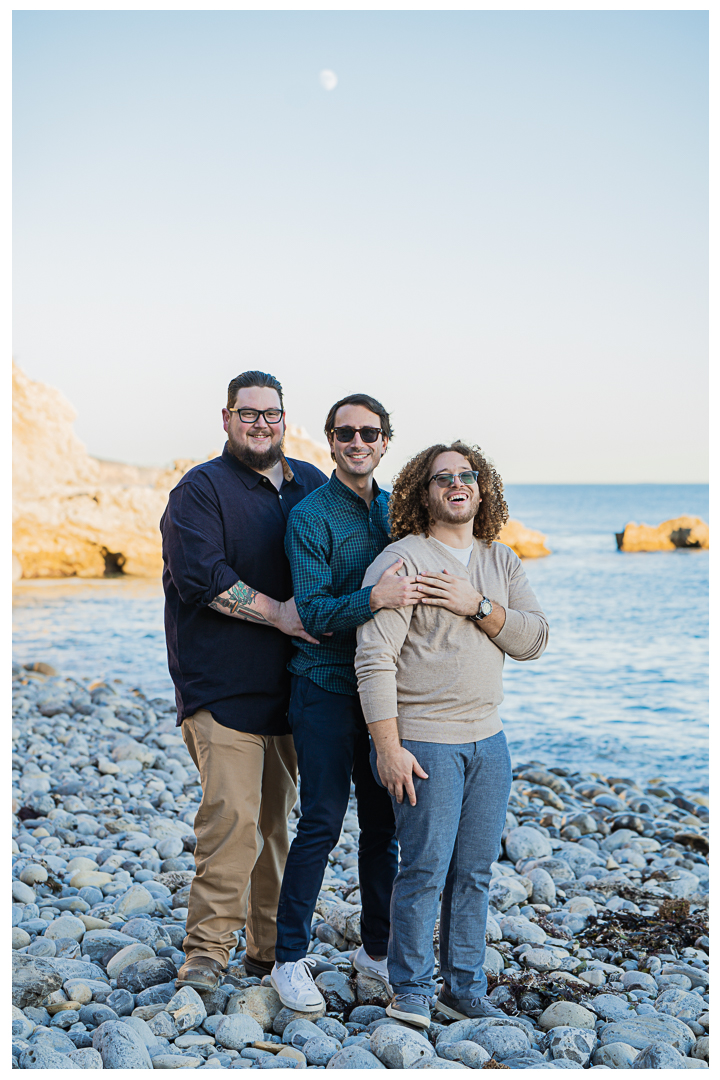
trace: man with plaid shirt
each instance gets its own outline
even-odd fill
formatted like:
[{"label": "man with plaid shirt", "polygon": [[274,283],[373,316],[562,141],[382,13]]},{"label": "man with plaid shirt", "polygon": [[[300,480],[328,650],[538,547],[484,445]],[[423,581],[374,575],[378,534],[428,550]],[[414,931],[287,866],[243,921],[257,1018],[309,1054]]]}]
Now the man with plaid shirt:
[{"label": "man with plaid shirt", "polygon": [[389,414],[378,401],[362,393],[337,401],[328,414],[325,430],[336,467],[329,482],[301,501],[289,515],[285,544],[291,568],[296,606],[306,632],[320,642],[293,639],[297,650],[289,664],[293,683],[288,717],[298,758],[302,815],[286,864],[278,908],[275,958],[271,981],[283,1004],[294,1010],[312,1012],[324,1003],[305,961],[310,938],[311,921],[330,852],[338,842],[353,780],[355,786],[360,830],[358,868],[362,906],[361,927],[362,945],[352,960],[357,971],[383,981],[388,988],[387,959],[390,901],[398,854],[393,809],[388,793],[375,782],[369,763],[369,739],[358,695],[354,663],[357,627],[371,619],[378,610],[415,604],[419,598],[415,577],[397,576],[403,560],[397,560],[372,588],[361,588],[366,568],[389,543],[388,496],[372,478],[392,436]]}]

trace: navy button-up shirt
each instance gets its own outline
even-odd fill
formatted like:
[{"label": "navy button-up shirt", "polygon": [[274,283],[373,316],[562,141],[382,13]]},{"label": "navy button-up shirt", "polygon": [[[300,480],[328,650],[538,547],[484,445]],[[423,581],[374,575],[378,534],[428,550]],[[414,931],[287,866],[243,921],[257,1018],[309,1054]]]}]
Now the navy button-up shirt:
[{"label": "navy button-up shirt", "polygon": [[208,709],[218,723],[236,730],[263,735],[288,734],[287,715],[290,687],[287,665],[292,651],[291,639],[276,628],[243,620],[210,609],[209,602],[239,580],[278,601],[286,601],[294,594],[290,568],[284,549],[286,525],[291,508],[328,480],[314,465],[290,458],[279,492],[268,478],[244,465],[231,454],[226,443],[222,456],[191,469],[171,492],[160,525],[163,539],[165,622],[169,669],[176,689],[179,722],[201,709]]},{"label": "navy button-up shirt", "polygon": [[[306,498],[289,516],[285,544],[292,571],[296,605],[305,631],[321,641],[317,646],[300,639],[293,639],[296,650],[288,666],[293,673],[306,676],[328,691],[350,695],[357,693],[357,682],[354,665],[357,627],[373,617],[369,602],[371,587],[361,588],[365,570],[389,543],[388,494],[373,481],[373,499],[370,506],[332,473],[329,483]],[[331,637],[321,637],[327,631],[333,632]]]}]

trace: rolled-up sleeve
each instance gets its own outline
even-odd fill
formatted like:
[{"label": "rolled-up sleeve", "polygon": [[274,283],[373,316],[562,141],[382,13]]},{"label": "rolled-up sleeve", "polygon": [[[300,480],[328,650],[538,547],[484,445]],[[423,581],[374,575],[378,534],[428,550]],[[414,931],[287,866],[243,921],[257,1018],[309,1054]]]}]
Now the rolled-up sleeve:
[{"label": "rolled-up sleeve", "polygon": [[[375,613],[374,619],[358,627],[355,665],[360,699],[366,723],[370,724],[382,720],[397,717],[397,661],[407,636],[413,610],[412,605],[397,609],[382,609]],[[363,586],[374,587],[383,572],[397,561],[398,555],[387,551],[380,554],[366,571]],[[399,572],[402,576],[407,574],[407,569],[404,565]]]},{"label": "rolled-up sleeve", "polygon": [[505,623],[499,634],[492,639],[493,643],[515,660],[522,661],[535,659],[542,655],[547,645],[549,630],[547,620],[529,583],[519,558],[515,555],[512,561],[508,586],[508,600]]},{"label": "rolled-up sleeve", "polygon": [[293,511],[289,516],[285,542],[285,547],[291,568],[295,602],[304,630],[316,637],[328,632],[352,629],[373,618],[370,602],[371,585],[346,595],[335,596],[333,592],[333,576],[330,562],[332,551],[332,537],[325,521],[306,513]]},{"label": "rolled-up sleeve", "polygon": [[161,521],[163,556],[174,584],[183,603],[196,607],[207,606],[221,593],[237,583],[239,575],[226,561],[224,530],[220,506],[213,486],[201,475],[189,482],[181,483],[170,493],[168,505]]}]

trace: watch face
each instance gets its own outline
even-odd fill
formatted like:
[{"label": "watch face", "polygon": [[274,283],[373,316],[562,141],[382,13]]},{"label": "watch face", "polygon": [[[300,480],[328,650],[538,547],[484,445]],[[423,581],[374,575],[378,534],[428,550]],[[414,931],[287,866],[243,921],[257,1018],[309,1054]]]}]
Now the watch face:
[{"label": "watch face", "polygon": [[485,616],[489,615],[492,611],[492,603],[488,599],[484,598],[480,605],[480,612]]}]

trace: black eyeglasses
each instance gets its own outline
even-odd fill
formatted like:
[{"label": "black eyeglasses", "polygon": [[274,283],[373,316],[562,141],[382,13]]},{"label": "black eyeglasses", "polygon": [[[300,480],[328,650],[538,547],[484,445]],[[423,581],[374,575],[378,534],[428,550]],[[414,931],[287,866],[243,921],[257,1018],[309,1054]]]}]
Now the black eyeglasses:
[{"label": "black eyeglasses", "polygon": [[369,444],[375,443],[381,433],[381,429],[376,427],[364,426],[358,428],[354,428],[349,426],[342,426],[331,429],[338,441],[342,443],[349,443],[353,441],[356,432],[360,433],[362,441]]},{"label": "black eyeglasses", "polygon": [[269,424],[279,423],[283,416],[283,410],[275,408],[263,410],[259,410],[247,408],[235,408],[227,410],[230,412],[237,412],[241,421],[250,424],[256,422],[261,415],[265,422]]},{"label": "black eyeglasses", "polygon": [[469,486],[477,482],[479,472],[474,470],[469,470],[454,474],[444,472],[436,474],[430,477],[428,484],[435,480],[438,486],[442,488],[448,488],[452,486],[456,477],[460,480],[461,484]]}]

